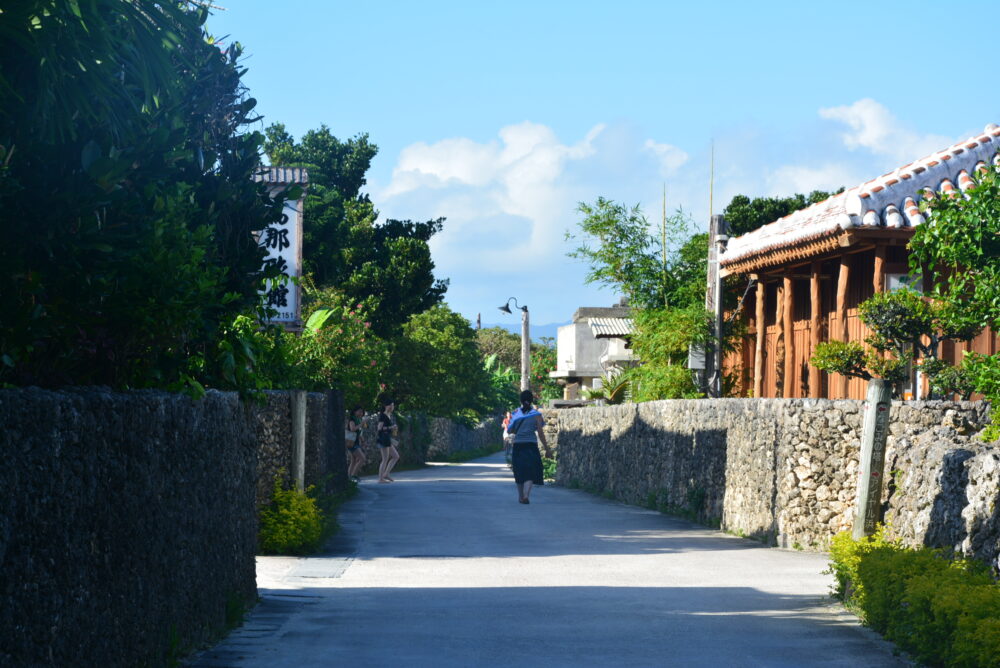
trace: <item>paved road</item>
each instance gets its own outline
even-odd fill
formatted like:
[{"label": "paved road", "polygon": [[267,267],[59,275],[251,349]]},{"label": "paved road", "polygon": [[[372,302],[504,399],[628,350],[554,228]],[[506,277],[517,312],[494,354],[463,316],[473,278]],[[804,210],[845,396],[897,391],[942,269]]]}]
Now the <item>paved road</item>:
[{"label": "paved road", "polygon": [[218,646],[193,660],[195,666],[281,667],[344,666],[518,666],[902,666],[890,648],[829,600],[825,555],[773,549],[653,512],[612,502],[577,491],[549,486],[534,490],[531,506],[518,504],[512,478],[498,455],[471,463],[399,473],[394,484],[362,483],[360,495],[344,508],[341,518],[344,528],[326,556],[306,559],[259,558],[258,580],[262,601],[243,626]]}]

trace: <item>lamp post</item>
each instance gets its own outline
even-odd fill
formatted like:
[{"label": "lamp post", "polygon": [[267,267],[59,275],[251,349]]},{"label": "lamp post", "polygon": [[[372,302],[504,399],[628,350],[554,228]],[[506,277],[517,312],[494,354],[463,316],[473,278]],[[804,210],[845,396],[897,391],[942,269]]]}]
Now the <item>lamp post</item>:
[{"label": "lamp post", "polygon": [[529,314],[528,307],[519,305],[515,297],[510,297],[505,304],[498,308],[503,312],[510,314],[512,313],[509,305],[512,300],[517,308],[519,308],[522,312],[521,353],[521,376],[520,387],[521,391],[529,389],[530,357]]}]

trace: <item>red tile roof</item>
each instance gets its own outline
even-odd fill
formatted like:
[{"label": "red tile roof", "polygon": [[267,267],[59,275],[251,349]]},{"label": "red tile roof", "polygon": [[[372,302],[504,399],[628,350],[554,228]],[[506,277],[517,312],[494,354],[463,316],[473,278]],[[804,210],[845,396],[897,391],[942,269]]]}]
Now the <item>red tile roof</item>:
[{"label": "red tile roof", "polygon": [[974,183],[974,174],[989,164],[1000,165],[1000,127],[991,124],[979,135],[959,142],[950,147],[788,215],[758,229],[730,240],[720,260],[723,266],[751,260],[755,256],[833,236],[850,229],[905,228],[918,225],[925,221],[917,206],[920,197],[933,198],[935,190],[947,194],[968,190]]}]

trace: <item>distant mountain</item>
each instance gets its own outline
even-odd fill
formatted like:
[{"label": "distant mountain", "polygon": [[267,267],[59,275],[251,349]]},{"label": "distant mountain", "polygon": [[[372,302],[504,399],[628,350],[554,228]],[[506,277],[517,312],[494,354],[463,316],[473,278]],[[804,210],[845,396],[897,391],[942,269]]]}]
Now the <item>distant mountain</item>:
[{"label": "distant mountain", "polygon": [[[558,328],[571,323],[568,322],[564,323],[554,323],[537,325],[530,322],[530,335],[533,342],[540,343],[542,338],[549,337],[553,339],[552,343],[554,346]],[[521,327],[520,318],[515,322],[511,323],[507,322],[501,323],[483,323],[482,328],[500,327],[520,336],[521,332]]]}]

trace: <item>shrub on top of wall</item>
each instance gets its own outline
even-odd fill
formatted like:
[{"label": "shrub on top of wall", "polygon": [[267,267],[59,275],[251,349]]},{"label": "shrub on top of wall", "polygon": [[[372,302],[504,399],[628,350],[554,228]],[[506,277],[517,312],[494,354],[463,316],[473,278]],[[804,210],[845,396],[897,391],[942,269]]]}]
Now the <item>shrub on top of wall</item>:
[{"label": "shrub on top of wall", "polygon": [[859,614],[866,624],[896,643],[920,661],[932,666],[977,667],[1000,667],[1000,586],[993,579],[987,566],[978,561],[958,559],[940,549],[903,547],[900,542],[888,539],[883,527],[875,535],[855,542],[847,532],[836,535],[831,546],[831,569],[837,581],[835,594]]}]

